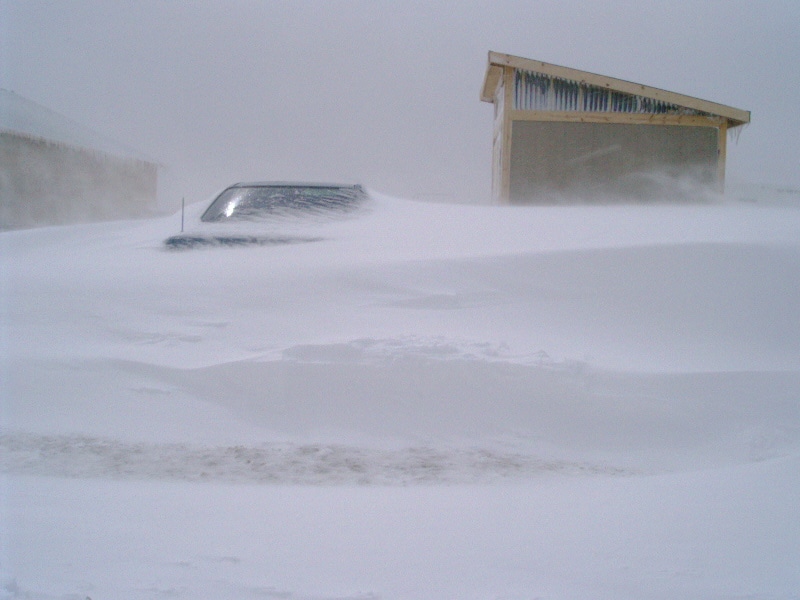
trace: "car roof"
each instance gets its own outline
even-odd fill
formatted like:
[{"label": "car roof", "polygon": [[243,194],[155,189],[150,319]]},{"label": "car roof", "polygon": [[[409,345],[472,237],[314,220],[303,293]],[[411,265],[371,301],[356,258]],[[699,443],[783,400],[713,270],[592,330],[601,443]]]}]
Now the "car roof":
[{"label": "car roof", "polygon": [[359,184],[326,183],[320,182],[307,182],[285,181],[272,181],[270,182],[240,182],[229,187],[277,187],[330,188],[361,188]]}]

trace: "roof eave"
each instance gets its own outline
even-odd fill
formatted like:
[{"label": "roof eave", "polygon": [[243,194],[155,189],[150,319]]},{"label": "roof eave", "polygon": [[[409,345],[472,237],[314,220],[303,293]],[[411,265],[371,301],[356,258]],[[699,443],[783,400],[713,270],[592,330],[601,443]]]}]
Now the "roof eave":
[{"label": "roof eave", "polygon": [[728,122],[728,127],[737,127],[750,122],[750,111],[743,110],[690,96],[575,69],[506,54],[490,51],[481,99],[488,102],[493,102],[494,88],[487,96],[487,84],[491,71],[502,73],[502,67],[511,67],[517,69],[536,72],[555,77],[576,81],[590,85],[667,102],[725,118]]}]

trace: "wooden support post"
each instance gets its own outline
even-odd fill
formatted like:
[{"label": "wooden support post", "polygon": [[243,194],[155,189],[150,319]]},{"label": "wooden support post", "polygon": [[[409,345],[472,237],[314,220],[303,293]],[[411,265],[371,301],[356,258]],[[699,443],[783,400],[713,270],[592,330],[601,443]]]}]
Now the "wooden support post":
[{"label": "wooden support post", "polygon": [[510,204],[510,182],[511,160],[512,128],[511,114],[515,111],[514,100],[514,80],[515,70],[511,67],[504,67],[503,81],[504,107],[502,139],[500,201],[503,204]]},{"label": "wooden support post", "polygon": [[717,176],[717,188],[720,193],[724,193],[725,185],[726,152],[727,140],[727,122],[722,122],[718,128],[718,153]]}]

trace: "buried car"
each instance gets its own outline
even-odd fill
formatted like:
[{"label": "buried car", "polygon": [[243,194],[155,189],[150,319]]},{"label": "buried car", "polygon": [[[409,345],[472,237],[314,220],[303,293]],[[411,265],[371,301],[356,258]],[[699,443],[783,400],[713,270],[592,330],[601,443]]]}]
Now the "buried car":
[{"label": "buried car", "polygon": [[318,183],[269,182],[235,183],[223,191],[215,198],[202,215],[199,223],[188,232],[172,236],[165,240],[165,245],[172,249],[184,249],[207,246],[271,245],[319,241],[321,237],[303,232],[303,225],[318,224],[350,214],[362,208],[368,197],[361,185]]}]

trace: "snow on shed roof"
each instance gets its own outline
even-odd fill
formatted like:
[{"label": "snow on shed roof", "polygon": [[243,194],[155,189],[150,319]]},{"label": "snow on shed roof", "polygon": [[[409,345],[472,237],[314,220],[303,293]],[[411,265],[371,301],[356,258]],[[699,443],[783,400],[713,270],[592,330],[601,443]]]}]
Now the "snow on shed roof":
[{"label": "snow on shed roof", "polygon": [[591,86],[662,101],[718,116],[727,119],[729,127],[736,127],[750,122],[750,112],[717,103],[640,84],[575,69],[506,54],[490,51],[484,82],[480,99],[487,102],[494,102],[494,92],[503,72],[503,67],[511,67],[517,69],[582,83]]},{"label": "snow on shed roof", "polygon": [[60,114],[6,89],[0,88],[0,132],[6,132],[34,139],[38,139],[124,158],[134,159],[149,162],[155,161],[132,149],[86,127]]}]

